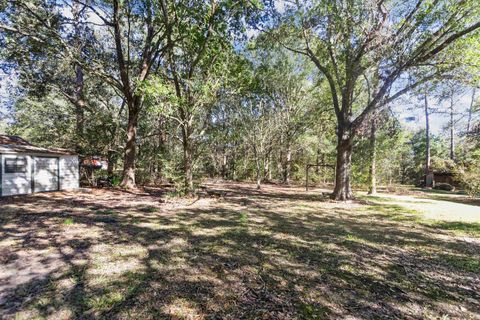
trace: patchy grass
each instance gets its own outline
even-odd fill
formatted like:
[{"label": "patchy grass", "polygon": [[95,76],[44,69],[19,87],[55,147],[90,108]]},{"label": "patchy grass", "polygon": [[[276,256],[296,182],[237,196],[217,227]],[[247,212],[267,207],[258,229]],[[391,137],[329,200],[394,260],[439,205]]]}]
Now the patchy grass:
[{"label": "patchy grass", "polygon": [[133,193],[96,190],[91,193],[48,193],[1,202],[0,247],[0,314],[7,319],[122,319],[129,318],[152,319],[322,319],[330,318],[472,319],[480,317],[480,227],[478,223],[426,220],[420,211],[405,208],[387,197],[363,197],[361,202],[334,203],[317,191],[304,192],[301,188],[268,186],[259,191],[249,184],[210,184],[208,188],[225,196],[208,198],[164,200],[163,190]]},{"label": "patchy grass", "polygon": [[242,211],[239,215],[239,222],[242,224],[246,224],[248,221],[248,217],[247,213],[243,212]]},{"label": "patchy grass", "polygon": [[480,259],[473,257],[466,257],[451,255],[441,255],[441,259],[444,259],[452,268],[474,273],[480,273]]},{"label": "patchy grass", "polygon": [[459,235],[468,235],[480,238],[480,223],[475,223],[455,222],[435,221],[430,223],[431,226],[435,228],[446,230],[450,230],[454,232]]},{"label": "patchy grass", "polygon": [[65,225],[73,225],[75,223],[73,219],[74,218],[68,218],[64,219],[62,223]]}]

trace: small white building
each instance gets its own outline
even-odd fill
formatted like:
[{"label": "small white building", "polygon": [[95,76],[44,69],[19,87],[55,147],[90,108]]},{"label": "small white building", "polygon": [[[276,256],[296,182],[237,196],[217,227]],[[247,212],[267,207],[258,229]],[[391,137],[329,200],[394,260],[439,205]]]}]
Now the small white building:
[{"label": "small white building", "polygon": [[65,190],[71,190],[79,188],[79,164],[78,155],[70,151],[63,149],[37,147],[31,144],[20,137],[7,135],[0,135],[0,197],[38,192]]}]

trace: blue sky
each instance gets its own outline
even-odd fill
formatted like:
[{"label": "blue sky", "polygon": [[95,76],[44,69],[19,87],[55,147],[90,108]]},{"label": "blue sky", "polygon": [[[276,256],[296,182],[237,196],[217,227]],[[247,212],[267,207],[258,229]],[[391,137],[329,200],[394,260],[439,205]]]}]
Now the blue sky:
[{"label": "blue sky", "polygon": [[9,116],[8,106],[13,103],[13,94],[12,90],[15,85],[16,81],[16,77],[12,74],[6,74],[0,67],[0,121],[5,118]]},{"label": "blue sky", "polygon": [[[419,101],[417,98],[407,95],[404,97],[394,102],[392,108],[398,119],[406,129],[413,131],[425,128],[425,118],[423,101]],[[467,88],[464,93],[459,95],[454,98],[454,109],[457,114],[454,119],[458,120],[455,128],[457,132],[462,132],[466,130],[467,122],[467,113],[471,102],[472,88]],[[441,134],[445,132],[445,128],[449,123],[449,115],[440,113],[431,113],[429,117],[430,119],[430,126],[432,134]],[[440,103],[432,97],[428,97],[428,101],[429,107],[442,111],[447,112],[449,107],[449,102],[444,102]],[[413,116],[416,120],[410,121],[406,119]]]}]

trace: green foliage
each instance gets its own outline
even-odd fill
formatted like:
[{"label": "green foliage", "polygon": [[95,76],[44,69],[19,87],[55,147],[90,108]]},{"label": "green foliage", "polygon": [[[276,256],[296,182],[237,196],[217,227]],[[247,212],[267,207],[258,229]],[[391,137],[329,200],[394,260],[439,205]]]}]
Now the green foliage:
[{"label": "green foliage", "polygon": [[120,185],[121,181],[121,177],[117,175],[114,175],[111,179],[111,183],[113,187],[118,187]]},{"label": "green foliage", "polygon": [[454,174],[455,172],[455,178],[459,181],[466,192],[471,196],[480,196],[480,165],[477,163],[473,163],[467,166],[459,166],[455,169]]}]

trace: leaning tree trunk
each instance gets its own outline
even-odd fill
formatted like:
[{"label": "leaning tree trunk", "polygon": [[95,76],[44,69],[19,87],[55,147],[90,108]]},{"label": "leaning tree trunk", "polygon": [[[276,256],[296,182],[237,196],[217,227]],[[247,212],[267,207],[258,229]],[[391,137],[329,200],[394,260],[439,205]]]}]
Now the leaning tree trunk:
[{"label": "leaning tree trunk", "polygon": [[139,108],[134,102],[129,105],[128,119],[127,130],[127,139],[125,148],[124,153],[124,158],[123,177],[122,181],[121,186],[128,189],[136,188],[135,171],[136,147],[137,128],[138,122],[138,114]]},{"label": "leaning tree trunk", "polygon": [[340,201],[345,201],[353,198],[350,182],[352,149],[353,147],[353,138],[350,136],[344,133],[344,129],[339,128],[337,147],[336,175],[334,192],[333,193],[333,199]]},{"label": "leaning tree trunk", "polygon": [[375,120],[372,120],[371,127],[371,134],[370,138],[371,148],[371,160],[369,176],[370,184],[368,194],[373,195],[375,195],[377,191],[376,187],[376,132],[376,124]]}]

